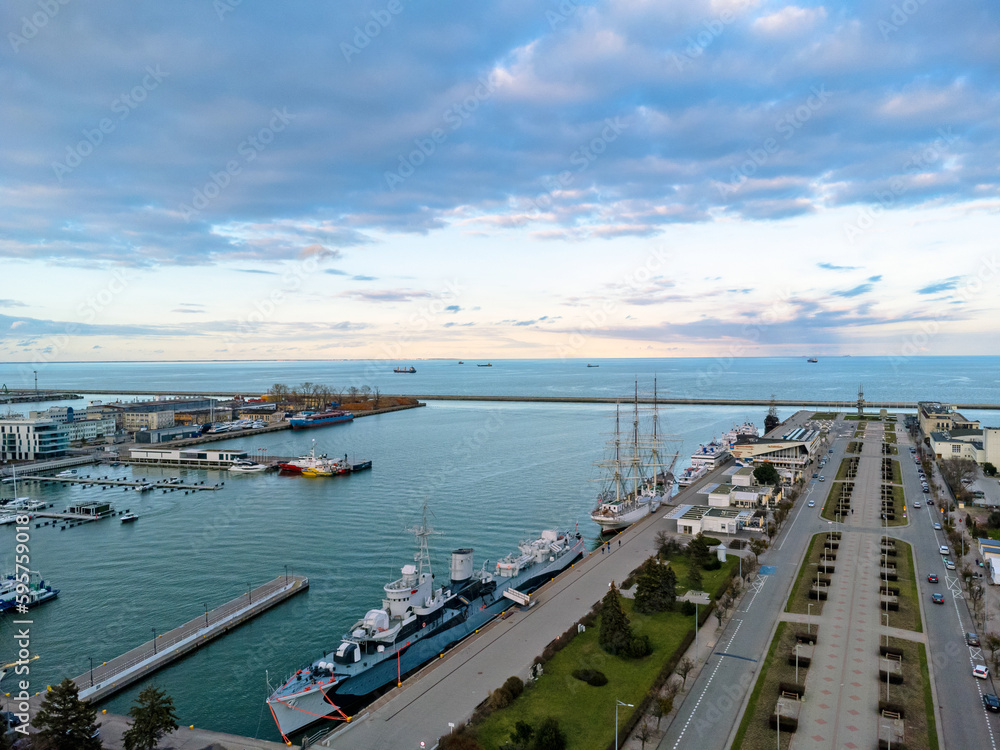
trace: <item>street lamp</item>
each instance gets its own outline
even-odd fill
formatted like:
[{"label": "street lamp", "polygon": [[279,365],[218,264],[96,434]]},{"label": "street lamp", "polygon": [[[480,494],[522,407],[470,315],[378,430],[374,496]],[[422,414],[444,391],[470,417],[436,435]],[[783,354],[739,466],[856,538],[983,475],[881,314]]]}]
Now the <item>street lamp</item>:
[{"label": "street lamp", "polygon": [[811,635],[811,607],[814,605],[810,601],[807,605],[807,614],[809,618],[807,621],[807,633]]},{"label": "street lamp", "polygon": [[209,620],[207,603],[204,604],[205,612],[205,618],[206,628],[209,624]]},{"label": "street lamp", "polygon": [[780,723],[782,707],[783,705],[781,696],[778,698],[777,705],[777,719],[776,723],[777,733],[777,746],[778,750],[780,750]]},{"label": "street lamp", "polygon": [[248,581],[248,602],[252,604],[252,594],[251,585]]},{"label": "street lamp", "polygon": [[284,564],[285,576],[285,581],[287,584],[288,580],[288,568],[287,563],[285,566]]},{"label": "street lamp", "polygon": [[152,631],[153,637],[153,641],[154,656],[156,653],[156,639],[157,635],[155,626],[151,628]]},{"label": "street lamp", "polygon": [[616,699],[616,716],[615,720],[616,724],[615,733],[615,747],[618,748],[619,747],[618,740],[618,710],[619,706],[630,707],[634,707],[634,704],[628,704]]},{"label": "street lamp", "polygon": [[92,657],[88,657],[90,662],[90,685],[92,688],[94,684],[93,673],[93,661]]}]

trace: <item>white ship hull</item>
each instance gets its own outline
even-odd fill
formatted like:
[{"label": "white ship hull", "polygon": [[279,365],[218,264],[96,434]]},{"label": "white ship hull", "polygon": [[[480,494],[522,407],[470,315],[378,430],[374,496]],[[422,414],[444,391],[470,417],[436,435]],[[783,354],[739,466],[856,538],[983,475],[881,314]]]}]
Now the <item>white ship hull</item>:
[{"label": "white ship hull", "polygon": [[[272,696],[267,702],[277,724],[284,735],[290,735],[319,720],[326,718],[334,719],[342,718],[336,706],[327,699],[323,687],[315,685],[311,685],[301,693],[280,699]],[[328,690],[333,688],[335,682],[331,680],[330,684],[324,687]]]}]

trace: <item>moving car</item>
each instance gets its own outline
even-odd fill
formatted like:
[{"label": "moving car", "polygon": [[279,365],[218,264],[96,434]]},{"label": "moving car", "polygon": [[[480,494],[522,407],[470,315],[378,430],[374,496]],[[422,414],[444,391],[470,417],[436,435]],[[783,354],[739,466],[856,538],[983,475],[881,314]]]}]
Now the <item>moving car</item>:
[{"label": "moving car", "polygon": [[934,523],[933,526],[934,530],[942,530],[942,527],[940,523]]},{"label": "moving car", "polygon": [[915,501],[917,502],[914,502],[913,507],[916,509],[918,509],[922,507],[921,503],[919,501]]},{"label": "moving car", "polygon": [[955,563],[949,559],[945,559],[944,561],[945,567],[949,570],[955,570],[956,568]]},{"label": "moving car", "polygon": [[939,578],[937,574],[928,574],[927,578],[928,582],[934,583],[938,583],[939,582]]},{"label": "moving car", "polygon": [[813,472],[815,473],[812,473],[812,478],[816,478],[819,476],[817,472]]},{"label": "moving car", "polygon": [[986,710],[993,712],[1000,712],[1000,699],[994,693],[988,693],[983,695],[983,703]]},{"label": "moving car", "polygon": [[988,668],[984,665],[980,664],[975,666],[973,670],[973,676],[974,676],[980,679],[987,679],[989,676],[989,672]]},{"label": "moving car", "polygon": [[825,481],[825,476],[821,475],[818,477],[818,481],[823,482]]},{"label": "moving car", "polygon": [[978,647],[981,645],[977,634],[973,632],[966,633],[966,641],[968,646]]},{"label": "moving car", "polygon": [[945,545],[940,545],[939,550],[940,554],[945,555],[949,554],[949,548]]},{"label": "moving car", "polygon": [[936,604],[944,604],[944,598],[942,594],[938,593],[932,593],[932,602]]},{"label": "moving car", "polygon": [[807,505],[809,506],[807,507],[815,507],[815,501],[811,500],[809,500]]}]

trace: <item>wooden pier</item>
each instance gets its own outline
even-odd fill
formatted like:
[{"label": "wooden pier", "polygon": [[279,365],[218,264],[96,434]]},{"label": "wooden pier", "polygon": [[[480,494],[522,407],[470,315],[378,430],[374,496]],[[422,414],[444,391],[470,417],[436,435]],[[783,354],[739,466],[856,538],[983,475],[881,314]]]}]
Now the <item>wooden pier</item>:
[{"label": "wooden pier", "polygon": [[307,577],[290,575],[281,576],[187,622],[107,662],[99,664],[73,680],[79,690],[79,699],[91,701],[101,700],[144,678],[163,667],[285,600],[306,590],[310,584]]}]

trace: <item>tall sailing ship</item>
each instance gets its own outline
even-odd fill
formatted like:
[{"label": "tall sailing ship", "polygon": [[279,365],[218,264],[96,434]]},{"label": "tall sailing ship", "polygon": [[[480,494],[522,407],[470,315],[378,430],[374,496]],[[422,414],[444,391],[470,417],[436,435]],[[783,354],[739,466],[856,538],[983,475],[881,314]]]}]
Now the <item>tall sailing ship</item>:
[{"label": "tall sailing ship", "polygon": [[669,502],[674,484],[673,468],[679,454],[665,452],[666,442],[676,440],[660,433],[656,383],[654,379],[654,391],[651,409],[640,407],[637,382],[634,393],[631,430],[623,434],[621,427],[621,403],[616,406],[615,431],[608,447],[612,457],[595,463],[606,472],[600,480],[605,485],[598,497],[598,504],[590,517],[601,526],[602,532],[620,531],[656,510],[662,504]]}]

